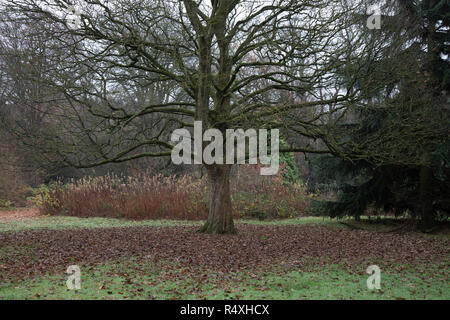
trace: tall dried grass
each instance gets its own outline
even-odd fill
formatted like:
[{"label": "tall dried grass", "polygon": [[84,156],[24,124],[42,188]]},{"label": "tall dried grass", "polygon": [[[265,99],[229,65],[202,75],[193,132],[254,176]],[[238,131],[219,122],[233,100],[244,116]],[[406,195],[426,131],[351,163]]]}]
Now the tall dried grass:
[{"label": "tall dried grass", "polygon": [[[134,219],[166,219],[199,220],[206,219],[208,211],[209,188],[206,178],[196,178],[188,174],[180,176],[167,176],[145,172],[133,176],[123,177],[112,174],[100,177],[86,177],[80,180],[74,180],[67,184],[57,183],[42,199],[41,212],[45,214],[58,215],[66,215],[82,217],[108,217]],[[305,189],[300,183],[287,185],[283,183],[281,174],[270,177],[260,177],[259,168],[254,166],[242,166],[233,173],[232,182],[232,197],[233,213],[235,217],[281,218],[297,216],[302,214],[307,204],[307,198]]]}]

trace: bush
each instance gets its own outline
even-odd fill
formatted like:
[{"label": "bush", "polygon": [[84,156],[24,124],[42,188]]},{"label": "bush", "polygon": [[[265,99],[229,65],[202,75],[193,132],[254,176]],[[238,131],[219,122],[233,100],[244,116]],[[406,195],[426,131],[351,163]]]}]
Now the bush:
[{"label": "bush", "polygon": [[284,177],[285,167],[282,166],[277,175],[268,177],[260,176],[260,170],[259,166],[243,165],[238,168],[236,176],[232,180],[232,194],[233,212],[236,216],[249,217],[255,217],[259,219],[272,218],[272,219],[283,218],[292,218],[300,215],[304,215],[308,204],[308,199],[305,186],[298,180],[289,184],[285,183]]},{"label": "bush", "polygon": [[13,204],[12,202],[8,200],[4,200],[0,199],[0,208],[10,208]]},{"label": "bush", "polygon": [[[40,188],[41,192],[33,197],[35,203],[39,204],[41,213],[55,215],[66,215],[82,217],[107,217],[137,219],[168,219],[201,220],[206,219],[208,212],[209,191],[207,182],[205,177],[200,179],[187,174],[180,176],[164,176],[160,174],[152,175],[149,171],[138,175],[127,177],[121,177],[111,174],[101,177],[94,178],[88,177],[78,180],[73,180],[68,184],[57,183],[51,188]],[[269,218],[287,218],[304,214],[307,203],[304,186],[300,183],[284,184],[282,175],[283,169],[277,176],[269,177],[263,177],[259,175],[259,167],[247,165],[235,168],[232,180],[232,200],[233,216],[238,217],[251,217],[260,219]]]},{"label": "bush", "polygon": [[46,186],[48,185],[42,184],[35,188],[31,187],[27,188],[27,191],[32,195],[26,198],[27,202],[28,205],[35,206],[39,207],[43,205],[44,201],[44,199],[50,200],[50,195],[49,193],[52,187],[52,185]]},{"label": "bush", "polygon": [[206,218],[206,205],[197,197],[204,192],[204,187],[200,180],[195,182],[192,177],[186,175],[178,178],[174,176],[166,177],[159,174],[155,175],[145,173],[134,176],[122,177],[112,174],[96,178],[88,177],[78,180],[73,180],[68,184],[57,183],[49,192],[49,196],[44,198],[41,208],[42,213],[55,215],[59,214],[83,217],[107,217],[137,219],[184,219],[189,220]]}]

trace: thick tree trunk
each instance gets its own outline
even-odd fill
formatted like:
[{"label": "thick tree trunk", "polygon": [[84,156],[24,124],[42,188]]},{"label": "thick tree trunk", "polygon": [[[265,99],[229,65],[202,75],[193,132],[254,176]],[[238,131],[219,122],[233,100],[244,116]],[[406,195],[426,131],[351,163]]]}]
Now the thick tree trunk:
[{"label": "thick tree trunk", "polygon": [[236,232],[233,221],[232,216],[231,194],[230,189],[230,179],[231,165],[212,165],[206,167],[208,175],[211,190],[209,214],[206,223],[199,231],[204,233],[213,234],[235,234]]},{"label": "thick tree trunk", "polygon": [[420,196],[419,194],[420,203],[421,225],[422,231],[425,231],[433,226],[434,222],[434,216],[432,198],[433,200],[432,193],[433,184],[432,177],[432,169],[428,167],[422,166],[420,169],[420,184],[419,188]]}]

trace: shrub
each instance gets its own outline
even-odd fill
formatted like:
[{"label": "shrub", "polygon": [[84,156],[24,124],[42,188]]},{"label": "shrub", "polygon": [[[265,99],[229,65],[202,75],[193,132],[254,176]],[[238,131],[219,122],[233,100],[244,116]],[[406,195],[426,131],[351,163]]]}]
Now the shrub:
[{"label": "shrub", "polygon": [[0,208],[10,208],[13,204],[12,202],[8,200],[4,200],[0,199]]},{"label": "shrub", "polygon": [[28,206],[29,205],[35,206],[39,207],[43,205],[44,201],[44,199],[47,199],[47,201],[51,201],[49,193],[52,187],[52,185],[46,186],[48,185],[42,184],[35,188],[31,187],[27,188],[27,192],[31,193],[31,196],[30,196],[26,198]]},{"label": "shrub", "polygon": [[[96,178],[88,177],[78,180],[73,180],[67,184],[57,183],[50,189],[42,188],[40,193],[34,197],[40,202],[41,213],[55,215],[66,215],[84,217],[109,217],[135,219],[167,219],[200,220],[206,219],[208,212],[209,191],[206,178],[196,178],[188,174],[180,176],[166,176],[145,172],[134,176],[122,177],[112,174]],[[259,167],[255,166],[245,165],[235,169],[232,180],[232,200],[233,216],[238,217],[251,217],[260,219],[269,218],[287,218],[304,214],[307,203],[305,188],[301,183],[283,184],[283,169],[277,176],[267,177],[259,176]]]},{"label": "shrub", "polygon": [[233,212],[236,216],[249,217],[255,217],[259,219],[272,218],[272,219],[283,218],[292,218],[304,214],[308,203],[308,198],[306,194],[306,189],[300,180],[287,184],[284,179],[285,167],[281,167],[278,174],[274,176],[261,176],[259,166],[243,165],[238,167],[236,176],[232,181],[232,194]]},{"label": "shrub", "polygon": [[186,175],[178,178],[174,176],[166,177],[159,174],[153,175],[147,172],[136,176],[122,177],[112,174],[96,178],[88,177],[78,180],[74,180],[65,185],[58,183],[49,193],[49,197],[44,199],[41,209],[41,213],[52,214],[60,214],[83,217],[108,217],[138,219],[203,219],[206,215],[206,208],[202,202],[197,200],[197,195],[203,192],[203,184],[194,182],[192,177]]}]

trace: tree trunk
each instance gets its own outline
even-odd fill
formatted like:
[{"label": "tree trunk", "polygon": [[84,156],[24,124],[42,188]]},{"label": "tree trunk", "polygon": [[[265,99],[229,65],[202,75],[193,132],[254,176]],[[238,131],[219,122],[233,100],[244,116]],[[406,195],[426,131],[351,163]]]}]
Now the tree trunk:
[{"label": "tree trunk", "polygon": [[231,195],[230,188],[230,179],[231,165],[211,165],[206,167],[211,190],[209,214],[206,223],[199,231],[200,232],[211,234],[235,234],[236,232],[232,217]]},{"label": "tree trunk", "polygon": [[423,165],[420,169],[420,184],[419,188],[420,196],[419,194],[420,203],[421,225],[422,231],[425,231],[433,226],[434,222],[434,218],[432,198],[432,169]]}]

